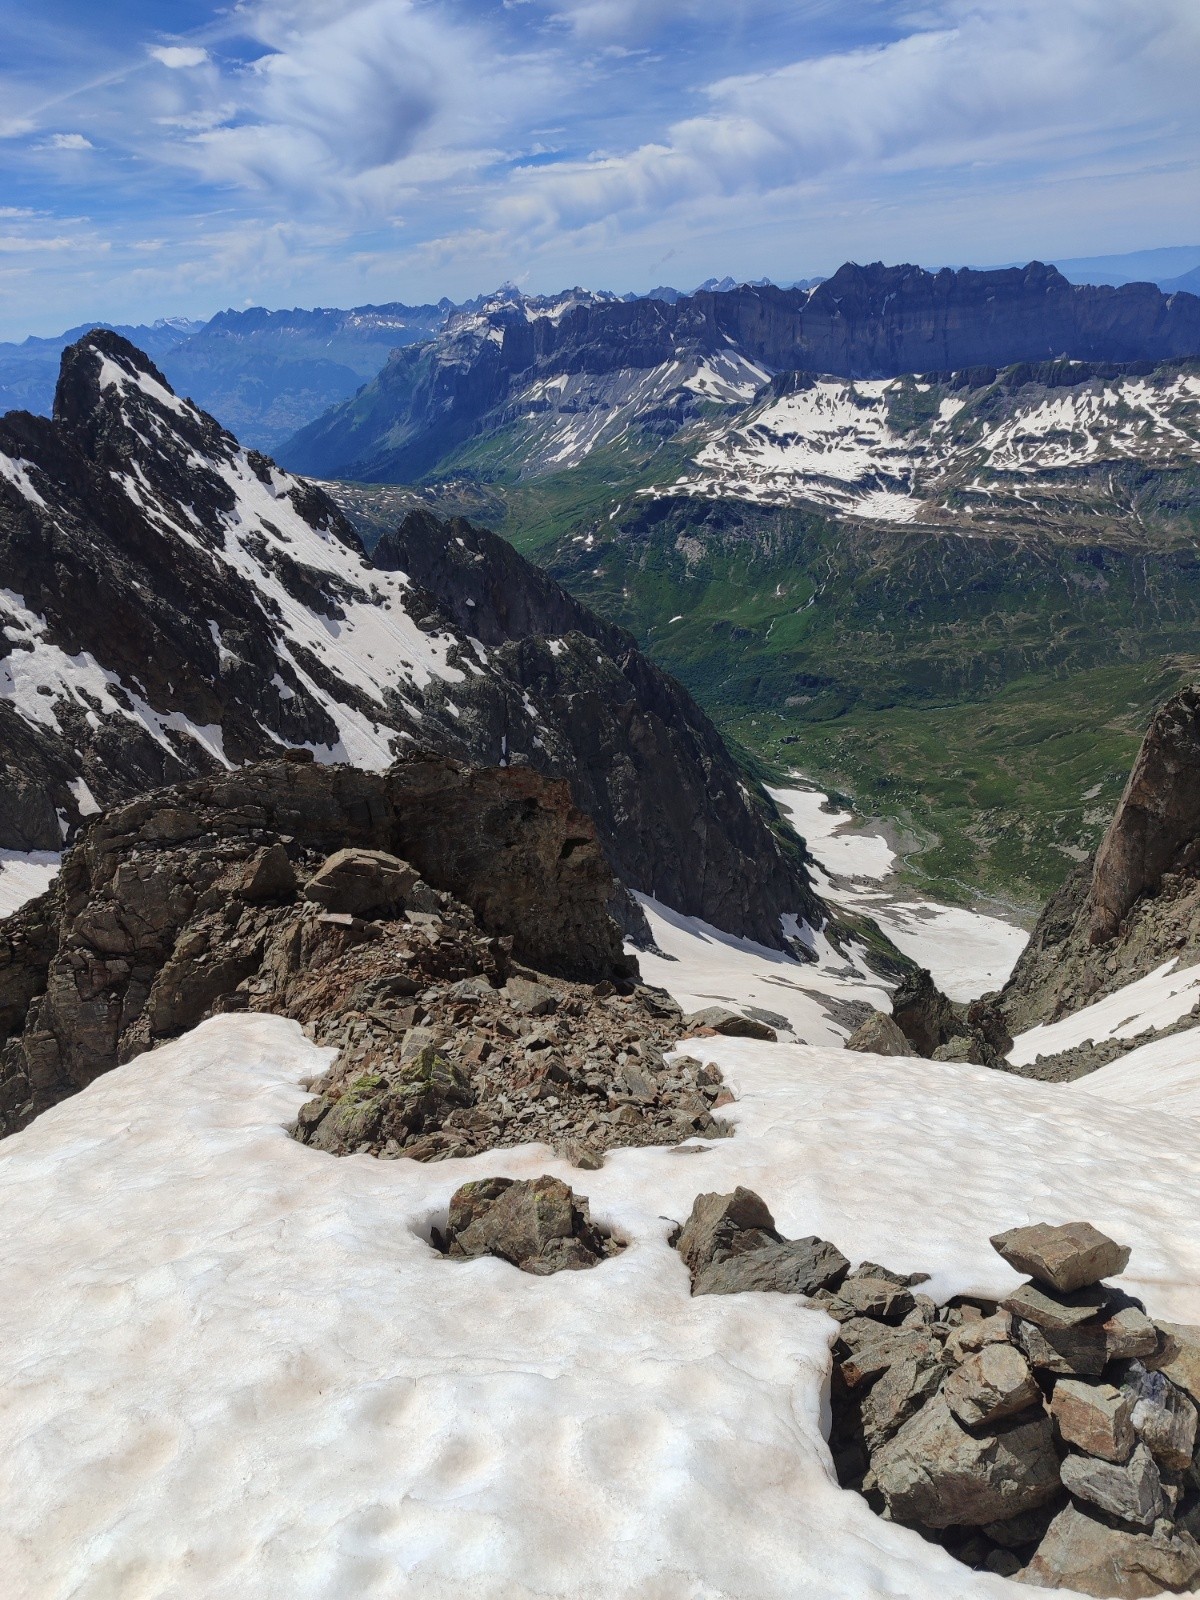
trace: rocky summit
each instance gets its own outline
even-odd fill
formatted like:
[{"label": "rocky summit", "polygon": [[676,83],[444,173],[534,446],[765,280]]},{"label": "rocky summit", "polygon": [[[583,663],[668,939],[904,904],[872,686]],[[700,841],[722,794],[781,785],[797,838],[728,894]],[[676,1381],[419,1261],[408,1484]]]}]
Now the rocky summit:
[{"label": "rocky summit", "polygon": [[[484,765],[528,766],[566,780],[599,827],[602,846],[623,884],[729,930],[780,947],[782,915],[798,914],[814,927],[824,921],[799,850],[781,837],[773,804],[738,765],[692,697],[641,654],[628,634],[602,623],[498,540],[468,526],[419,517],[396,531],[373,566],[348,522],[322,492],[246,449],[195,405],[176,396],[157,367],[118,334],[95,330],[64,352],[52,420],[11,412],[0,426],[0,849],[57,850],[101,809],[195,774],[212,774],[304,746],[320,759],[380,771],[413,745]],[[614,905],[628,930],[645,928],[637,910],[619,891]]]}]

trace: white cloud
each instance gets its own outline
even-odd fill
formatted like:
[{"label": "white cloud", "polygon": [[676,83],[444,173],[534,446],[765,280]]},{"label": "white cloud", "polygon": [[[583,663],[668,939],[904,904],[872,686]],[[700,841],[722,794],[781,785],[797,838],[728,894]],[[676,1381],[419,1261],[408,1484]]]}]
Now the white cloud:
[{"label": "white cloud", "polygon": [[80,132],[55,133],[42,143],[40,148],[52,150],[71,151],[80,151],[91,150],[95,148],[91,141]]},{"label": "white cloud", "polygon": [[209,52],[204,48],[192,46],[151,46],[148,53],[164,66],[171,69],[183,69],[196,67],[205,64],[209,59]]},{"label": "white cloud", "polygon": [[1113,0],[949,0],[928,17],[928,26],[886,45],[797,60],[771,71],[717,81],[708,88],[709,111],[673,124],[662,137],[628,152],[529,174],[493,208],[496,220],[512,229],[571,230],[613,218],[654,217],[667,207],[703,196],[765,194],[871,166],[879,171],[958,168],[1015,161],[1053,163],[1105,149],[1109,143],[1190,127],[1200,55],[1200,11],[1191,0],[1145,0],[1137,9]]}]

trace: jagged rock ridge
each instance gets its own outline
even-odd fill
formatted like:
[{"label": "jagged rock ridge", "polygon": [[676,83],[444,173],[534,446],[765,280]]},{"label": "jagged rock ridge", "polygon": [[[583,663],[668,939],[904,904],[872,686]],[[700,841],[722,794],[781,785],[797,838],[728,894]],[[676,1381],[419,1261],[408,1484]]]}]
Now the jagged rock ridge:
[{"label": "jagged rock ridge", "polygon": [[800,858],[775,839],[770,801],[744,778],[695,702],[637,651],[628,636],[604,626],[497,540],[428,518],[408,523],[383,550],[387,568],[370,565],[351,527],[323,494],[238,445],[212,418],[175,396],[157,368],[118,335],[95,331],[64,354],[53,422],[15,412],[0,421],[0,649],[0,848],[54,849],[98,809],[161,785],[306,745],[320,759],[381,771],[414,743],[486,764],[523,761],[571,781],[578,803],[595,813],[604,847],[626,884],[731,930],[779,945],[782,914],[823,920]]}]

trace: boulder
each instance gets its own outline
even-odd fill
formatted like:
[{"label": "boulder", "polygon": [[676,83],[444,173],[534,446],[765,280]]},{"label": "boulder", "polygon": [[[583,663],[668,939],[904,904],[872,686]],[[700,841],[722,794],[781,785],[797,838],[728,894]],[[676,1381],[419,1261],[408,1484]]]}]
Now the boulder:
[{"label": "boulder", "polygon": [[882,1012],[875,1011],[846,1039],[844,1048],[858,1052],[897,1057],[911,1056],[914,1050],[907,1037],[892,1017]]},{"label": "boulder", "polygon": [[1200,1545],[1186,1533],[1162,1528],[1146,1533],[1112,1527],[1071,1504],[1057,1515],[1027,1567],[1019,1575],[1019,1580],[1032,1586],[1068,1589],[1083,1594],[1120,1600],[1138,1600],[1167,1591],[1180,1592],[1192,1588],[1200,1574]]},{"label": "boulder", "polygon": [[1135,1432],[1147,1446],[1160,1466],[1173,1471],[1186,1471],[1195,1456],[1198,1415],[1196,1406],[1184,1391],[1173,1385],[1161,1371],[1149,1371],[1140,1363],[1134,1362],[1131,1366],[1122,1389],[1132,1401],[1131,1421]]},{"label": "boulder", "polygon": [[1129,1247],[1117,1244],[1086,1221],[1058,1225],[1042,1223],[1011,1229],[993,1236],[990,1242],[1007,1263],[1058,1294],[1068,1294],[1125,1271],[1130,1255]]},{"label": "boulder", "polygon": [[1002,1308],[1024,1321],[1032,1323],[1045,1331],[1062,1331],[1096,1320],[1108,1304],[1108,1293],[1102,1288],[1093,1286],[1068,1295],[1060,1295],[1027,1282],[1001,1302]]},{"label": "boulder", "polygon": [[693,1295],[765,1291],[809,1295],[836,1287],[845,1275],[850,1262],[831,1243],[814,1236],[772,1244],[751,1252],[734,1254],[710,1263],[695,1276]]},{"label": "boulder", "polygon": [[295,870],[282,844],[275,843],[256,852],[245,868],[240,887],[241,897],[254,904],[289,899],[294,895],[297,885]]},{"label": "boulder", "polygon": [[946,1341],[947,1354],[956,1362],[960,1362],[968,1355],[981,1350],[991,1344],[1010,1341],[1013,1324],[1011,1316],[1005,1312],[998,1312],[991,1316],[965,1323],[951,1331]]},{"label": "boulder", "polygon": [[497,1178],[465,1184],[451,1198],[446,1238],[450,1257],[469,1258],[491,1255],[505,1259],[526,1272],[541,1275],[596,1266],[614,1248],[591,1221],[587,1202],[558,1179],[544,1175],[528,1182]]},{"label": "boulder", "polygon": [[346,847],[329,856],[304,886],[305,897],[331,912],[367,918],[399,915],[408,904],[408,896],[421,879],[418,871],[407,862],[382,850]]},{"label": "boulder", "polygon": [[1153,1355],[1158,1351],[1159,1335],[1154,1323],[1137,1306],[1128,1305],[1108,1317],[1102,1325],[1109,1360],[1141,1358]]},{"label": "boulder", "polygon": [[754,1192],[740,1186],[731,1194],[703,1193],[697,1196],[677,1242],[678,1251],[694,1277],[709,1265],[737,1254],[748,1254],[782,1242],[766,1203]]},{"label": "boulder", "polygon": [[1064,1440],[1090,1455],[1112,1462],[1127,1462],[1134,1448],[1135,1436],[1132,1421],[1132,1405],[1128,1395],[1108,1384],[1091,1384],[1068,1378],[1060,1378],[1056,1383],[1050,1402],[1050,1411]]},{"label": "boulder", "polygon": [[691,1014],[684,1019],[683,1028],[685,1036],[699,1029],[709,1029],[718,1034],[735,1037],[743,1037],[773,1042],[777,1041],[777,1032],[766,1023],[721,1006],[711,1006]]},{"label": "boulder", "polygon": [[1138,1444],[1128,1462],[1117,1463],[1077,1454],[1068,1454],[1060,1466],[1061,1480],[1074,1498],[1087,1502],[1107,1514],[1144,1527],[1151,1527],[1163,1514],[1165,1507],[1159,1470],[1151,1453],[1145,1444]]},{"label": "boulder", "polygon": [[959,1423],[942,1394],[928,1401],[872,1458],[873,1476],[894,1521],[936,1529],[958,1526],[979,1526],[1036,1509],[1061,1492],[1058,1465],[1049,1418],[1042,1414],[987,1435],[972,1434]]},{"label": "boulder", "polygon": [[1146,1364],[1165,1374],[1170,1381],[1187,1392],[1195,1402],[1200,1403],[1200,1327],[1159,1321],[1155,1324],[1164,1341],[1163,1349],[1155,1356],[1147,1359]]},{"label": "boulder", "polygon": [[511,975],[505,983],[505,993],[514,1009],[522,1014],[537,1017],[552,1014],[558,1007],[558,998],[549,986],[519,975]]},{"label": "boulder", "polygon": [[1041,1392],[1026,1359],[1009,1343],[993,1342],[967,1357],[945,1382],[943,1393],[950,1408],[961,1422],[972,1427],[996,1423],[1020,1412],[1041,1399]]},{"label": "boulder", "polygon": [[837,1298],[852,1316],[867,1317],[890,1323],[898,1323],[914,1310],[914,1298],[910,1289],[885,1278],[852,1274],[846,1278],[837,1292]]}]

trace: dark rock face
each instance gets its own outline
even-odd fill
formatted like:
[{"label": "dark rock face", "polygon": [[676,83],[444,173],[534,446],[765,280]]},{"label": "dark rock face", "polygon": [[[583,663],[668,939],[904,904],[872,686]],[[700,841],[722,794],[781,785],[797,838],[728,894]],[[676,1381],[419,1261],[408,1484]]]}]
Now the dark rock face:
[{"label": "dark rock face", "polygon": [[761,1198],[752,1191],[740,1187],[728,1195],[710,1193],[697,1196],[690,1214],[676,1245],[691,1274],[693,1295],[761,1291],[811,1295],[836,1288],[846,1275],[850,1263],[831,1243],[813,1236],[787,1241],[777,1232],[772,1215]]},{"label": "dark rock face", "polygon": [[487,938],[506,937],[512,951],[541,970],[580,978],[628,982],[636,971],[606,910],[614,887],[591,823],[571,803],[566,788],[524,769],[471,769],[445,758],[414,758],[383,774],[286,760],[187,783],[109,812],[70,853],[51,892],[5,924],[7,961],[0,966],[0,994],[10,1036],[0,1059],[0,1111],[7,1132],[155,1042],[186,1030],[253,979],[264,1002],[271,996],[286,1010],[288,982],[344,947],[379,937],[375,926],[350,912],[297,907],[297,881],[346,882],[347,840],[360,867],[371,850],[402,858],[394,869],[374,858],[393,912],[410,903],[442,906],[429,886],[462,900],[478,922],[474,972],[500,972]]},{"label": "dark rock face", "polygon": [[[1188,687],[1161,706],[1153,718],[1113,818],[1093,860],[1078,866],[1046,905],[998,1002],[1012,1029],[1019,1030],[1066,1015],[1176,959],[1182,968],[1200,959],[1200,688]],[[1098,1053],[1082,1070],[1103,1064],[1104,1054]]]},{"label": "dark rock face", "polygon": [[[1200,298],[1185,293],[1167,297],[1151,284],[1118,289],[1073,286],[1054,269],[1036,262],[1022,269],[928,273],[914,266],[848,265],[811,291],[752,286],[680,297],[675,303],[584,300],[556,318],[528,316],[519,300],[500,301],[468,319],[453,320],[436,340],[398,352],[371,385],[294,436],[281,450],[281,459],[296,471],[358,481],[413,482],[473,434],[503,423],[505,406],[517,388],[564,374],[588,373],[599,380],[620,369],[653,369],[686,355],[736,352],[769,371],[801,370],[855,377],[878,377],[1069,357],[1107,361],[1158,359],[1200,353]],[[686,408],[673,418],[672,431],[687,419]]]},{"label": "dark rock face", "polygon": [[[481,764],[525,764],[569,781],[623,881],[687,913],[779,947],[782,912],[826,920],[808,885],[801,853],[775,840],[771,802],[733,763],[718,734],[687,694],[636,650],[631,637],[600,622],[500,541],[467,525],[411,518],[370,565],[351,527],[323,494],[241,447],[209,416],[175,397],[154,364],[115,333],[93,332],[64,353],[53,421],[13,412],[0,422],[0,570],[0,847],[59,849],[94,811],[166,784],[307,746],[320,758],[382,771],[407,744]],[[631,931],[646,924],[619,889],[613,900]]]},{"label": "dark rock face", "polygon": [[821,920],[799,854],[773,827],[779,817],[770,799],[737,768],[713,725],[683,687],[652,664],[626,632],[600,620],[497,536],[461,519],[441,521],[427,512],[413,512],[375,547],[372,560],[381,568],[402,570],[430,596],[431,616],[490,647],[493,673],[474,675],[466,685],[426,686],[426,720],[436,719],[438,746],[472,759],[517,759],[570,782],[576,802],[595,819],[615,871],[622,881],[686,913],[776,947],[781,944],[779,914],[796,908]]}]

